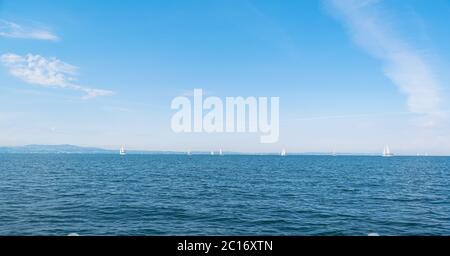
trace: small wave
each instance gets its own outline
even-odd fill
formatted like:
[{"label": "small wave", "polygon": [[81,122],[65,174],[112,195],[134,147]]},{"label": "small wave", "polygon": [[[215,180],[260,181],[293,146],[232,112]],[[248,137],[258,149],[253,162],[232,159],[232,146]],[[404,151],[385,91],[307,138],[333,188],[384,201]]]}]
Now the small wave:
[{"label": "small wave", "polygon": [[377,233],[369,233],[368,236],[381,236]]},{"label": "small wave", "polygon": [[77,233],[70,233],[66,236],[81,236]]}]

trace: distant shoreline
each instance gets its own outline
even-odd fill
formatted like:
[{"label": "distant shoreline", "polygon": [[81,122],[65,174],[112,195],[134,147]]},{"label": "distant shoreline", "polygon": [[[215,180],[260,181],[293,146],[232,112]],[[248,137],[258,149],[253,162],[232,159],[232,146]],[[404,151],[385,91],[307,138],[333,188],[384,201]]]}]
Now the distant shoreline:
[{"label": "distant shoreline", "polygon": [[[192,152],[190,156],[183,152],[136,152],[128,151],[126,155],[137,156],[142,156],[146,155],[157,156],[181,156],[192,157],[203,156],[212,157],[247,156],[256,156],[279,157],[281,154],[273,153],[230,153],[224,152],[223,156],[217,155],[210,155],[210,153],[193,153]],[[119,155],[118,153],[114,152],[101,153],[85,152],[0,152],[0,155]],[[347,157],[371,157],[382,158],[382,155],[370,154],[342,154],[334,156],[330,154],[319,154],[297,153],[292,153],[283,157],[328,157],[332,158]],[[426,156],[408,155],[397,155],[392,159],[399,158],[422,158],[445,157],[450,157],[446,155],[430,155]]]},{"label": "distant shoreline", "polygon": [[[85,147],[66,144],[64,145],[30,145],[11,147],[0,147],[0,154],[101,154],[105,155],[110,154],[112,155],[119,154],[119,150],[115,150],[91,147]],[[328,156],[332,157],[349,156],[363,156],[380,157],[382,154],[372,153],[338,153],[334,156],[332,152],[288,152],[286,156]],[[127,154],[132,155],[187,155],[187,152],[179,151],[146,150],[127,150]],[[278,156],[281,154],[277,152],[257,153],[259,152],[250,152],[224,151],[222,155],[262,156]],[[399,154],[395,157],[450,157],[447,155],[421,155]],[[191,151],[189,155],[210,155],[212,151]],[[217,153],[215,156],[219,156]]]}]

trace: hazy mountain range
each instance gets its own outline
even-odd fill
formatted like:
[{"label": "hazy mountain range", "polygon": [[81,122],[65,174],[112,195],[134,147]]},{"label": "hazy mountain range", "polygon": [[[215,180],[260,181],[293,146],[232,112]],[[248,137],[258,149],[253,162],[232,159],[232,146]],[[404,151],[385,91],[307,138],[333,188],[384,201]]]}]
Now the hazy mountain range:
[{"label": "hazy mountain range", "polygon": [[90,147],[83,147],[71,145],[24,145],[26,146],[8,147],[0,147],[0,153],[111,153],[115,152],[115,151],[98,148]]},{"label": "hazy mountain range", "polygon": [[[85,147],[73,145],[65,144],[63,145],[31,145],[8,147],[0,147],[0,153],[32,154],[39,154],[37,153],[48,154],[118,154],[120,150],[114,150],[92,147]],[[134,150],[130,150],[126,153],[133,154],[187,154],[187,152],[173,151],[156,151]],[[228,151],[223,154],[230,155],[277,155],[280,153],[252,153],[232,152]],[[292,152],[288,152],[288,155],[329,155],[332,153],[322,152],[306,152],[300,153]],[[210,154],[210,151],[193,151],[190,153],[201,155]],[[377,155],[375,154],[365,154],[343,153],[339,153],[339,155]],[[219,152],[215,152],[216,155]]]},{"label": "hazy mountain range", "polygon": [[[13,153],[32,154],[36,153],[63,154],[118,154],[120,149],[114,150],[92,147],[85,147],[73,145],[66,144],[60,145],[36,145],[31,145],[9,147],[0,147],[0,153]],[[186,152],[166,151],[156,151],[134,150],[130,150],[126,153],[133,154],[186,154]],[[202,152],[191,152],[194,154],[210,154],[210,152]],[[237,152],[232,154],[238,154]]]}]

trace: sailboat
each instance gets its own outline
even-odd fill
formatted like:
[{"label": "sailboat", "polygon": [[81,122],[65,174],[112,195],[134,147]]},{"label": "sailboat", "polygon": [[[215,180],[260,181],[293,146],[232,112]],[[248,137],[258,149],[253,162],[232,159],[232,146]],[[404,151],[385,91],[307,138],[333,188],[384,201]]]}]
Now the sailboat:
[{"label": "sailboat", "polygon": [[284,156],[282,157],[286,156],[286,151],[284,148],[281,153],[281,156]]},{"label": "sailboat", "polygon": [[390,150],[389,146],[387,145],[384,149],[383,151],[383,155],[381,156],[386,157],[393,157],[394,155]]},{"label": "sailboat", "polygon": [[219,155],[222,156],[223,154],[222,149],[219,150]]},{"label": "sailboat", "polygon": [[119,153],[121,155],[126,155],[126,154],[125,150],[123,146],[121,146]]},{"label": "sailboat", "polygon": [[193,155],[192,154],[190,150],[188,151],[187,152],[188,157],[189,156]]},{"label": "sailboat", "polygon": [[210,154],[211,155],[213,156],[215,154],[214,151],[211,151]]}]

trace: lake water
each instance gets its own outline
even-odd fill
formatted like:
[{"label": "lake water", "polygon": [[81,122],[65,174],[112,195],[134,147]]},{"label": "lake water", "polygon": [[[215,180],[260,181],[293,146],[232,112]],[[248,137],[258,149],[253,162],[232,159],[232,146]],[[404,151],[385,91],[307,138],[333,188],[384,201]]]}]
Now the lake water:
[{"label": "lake water", "polygon": [[450,235],[450,158],[440,157],[396,157],[392,158],[337,156],[264,156],[150,155],[40,154],[0,154],[0,235],[66,235],[73,232],[82,235],[364,235],[375,232],[381,235]]}]

